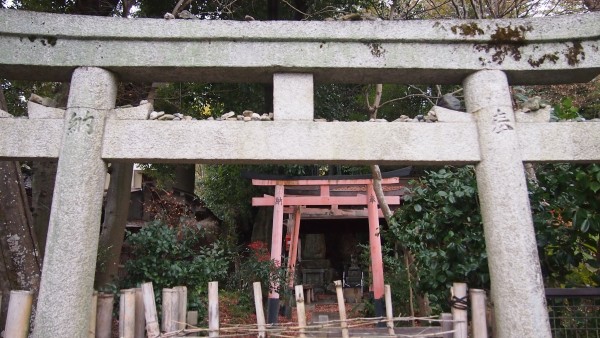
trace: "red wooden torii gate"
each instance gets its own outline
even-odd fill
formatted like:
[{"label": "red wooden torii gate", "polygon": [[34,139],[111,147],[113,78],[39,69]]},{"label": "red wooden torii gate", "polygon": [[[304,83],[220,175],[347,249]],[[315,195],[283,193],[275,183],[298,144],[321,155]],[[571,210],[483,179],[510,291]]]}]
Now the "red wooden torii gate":
[{"label": "red wooden torii gate", "polygon": [[[290,257],[288,263],[288,274],[291,278],[290,284],[293,285],[294,268],[296,264],[298,249],[300,222],[302,214],[312,214],[320,212],[310,207],[328,205],[332,207],[334,213],[344,214],[344,211],[339,210],[337,206],[358,206],[365,205],[369,224],[369,237],[372,277],[372,288],[374,293],[376,316],[383,316],[384,281],[383,276],[383,265],[381,247],[381,240],[379,234],[379,219],[382,215],[373,187],[373,179],[252,179],[252,184],[258,186],[275,186],[274,196],[266,195],[252,199],[252,206],[273,206],[273,223],[271,249],[271,258],[277,265],[281,265],[283,232],[283,223],[284,213],[294,214],[294,222],[291,241]],[[318,196],[285,195],[285,186],[317,186],[321,190]],[[279,307],[279,294],[272,290],[269,294],[268,309],[268,323],[276,323]],[[330,188],[334,186],[350,186],[362,188],[355,196],[332,196]],[[382,178],[382,185],[399,185],[400,177]],[[400,196],[385,196],[388,205],[400,205]],[[346,214],[359,216],[363,210],[346,211]]]}]

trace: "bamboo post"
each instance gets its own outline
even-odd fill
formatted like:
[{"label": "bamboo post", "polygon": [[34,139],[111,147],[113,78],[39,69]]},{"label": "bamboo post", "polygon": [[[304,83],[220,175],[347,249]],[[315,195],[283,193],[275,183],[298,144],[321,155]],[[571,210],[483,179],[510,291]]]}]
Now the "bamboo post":
[{"label": "bamboo post", "polygon": [[452,323],[453,318],[452,314],[448,313],[442,313],[441,316],[442,323],[441,324],[441,328],[442,332],[448,332],[443,334],[443,338],[452,338],[454,337],[454,333],[449,331],[453,331],[453,321]]},{"label": "bamboo post", "polygon": [[135,291],[135,335],[134,333],[135,338],[145,338],[145,311],[144,304],[143,293],[141,288],[136,288]]},{"label": "bamboo post", "polygon": [[178,298],[178,330],[182,330],[186,329],[187,315],[187,286],[179,286],[176,287]]},{"label": "bamboo post", "polygon": [[173,312],[172,307],[173,303],[172,301],[173,293],[173,289],[167,288],[162,288],[162,309],[161,324],[162,328],[161,332],[170,332],[174,331],[172,328],[173,320],[173,316],[172,318]]},{"label": "bamboo post", "polygon": [[339,313],[341,329],[342,329],[342,338],[349,338],[349,334],[347,325],[346,311],[343,293],[342,287],[342,283],[339,279],[334,282],[335,285],[337,297]]},{"label": "bamboo post", "polygon": [[455,330],[454,334],[454,338],[468,338],[468,329],[467,306],[467,287],[466,283],[454,283],[452,289],[452,314],[454,322],[453,328]]},{"label": "bamboo post", "polygon": [[88,338],[95,338],[96,336],[96,327],[97,307],[97,303],[98,295],[97,291],[94,291],[91,298],[90,315],[90,323],[88,333]]},{"label": "bamboo post", "polygon": [[25,338],[28,336],[28,332],[32,306],[33,292],[20,290],[15,290],[10,292],[10,296],[9,300],[4,337],[17,338]]},{"label": "bamboo post", "polygon": [[469,291],[471,303],[472,324],[473,338],[487,338],[488,336],[486,318],[486,295],[484,290],[478,289],[470,289]]},{"label": "bamboo post", "polygon": [[264,311],[262,299],[262,293],[261,286],[260,282],[254,282],[253,285],[255,308],[258,330],[258,338],[266,338],[266,328]]},{"label": "bamboo post", "polygon": [[159,327],[155,301],[154,291],[153,286],[151,282],[142,284],[142,289],[144,305],[146,324],[146,331],[149,338],[155,338],[160,335],[160,331]]},{"label": "bamboo post", "polygon": [[119,338],[134,338],[135,332],[135,289],[126,289],[121,291],[120,296],[119,323]]},{"label": "bamboo post", "polygon": [[176,331],[179,329],[179,294],[178,289],[174,288],[170,290],[172,290],[171,297],[171,319],[170,330],[171,332]]},{"label": "bamboo post", "polygon": [[96,338],[112,338],[112,315],[113,309],[114,295],[107,293],[98,293],[97,302],[96,330]]},{"label": "bamboo post", "polygon": [[388,334],[392,336],[395,336],[394,326],[393,315],[392,303],[391,294],[391,290],[390,285],[386,284],[384,287],[385,302],[386,310],[386,316],[387,322]]},{"label": "bamboo post", "polygon": [[295,297],[297,309],[298,324],[300,333],[300,338],[305,338],[305,329],[307,325],[306,320],[306,316],[304,298],[303,289],[303,285],[295,285]]},{"label": "bamboo post", "polygon": [[209,296],[208,314],[209,318],[208,320],[209,324],[209,337],[219,337],[219,314],[218,291],[218,282],[209,282],[209,288],[208,286]]}]

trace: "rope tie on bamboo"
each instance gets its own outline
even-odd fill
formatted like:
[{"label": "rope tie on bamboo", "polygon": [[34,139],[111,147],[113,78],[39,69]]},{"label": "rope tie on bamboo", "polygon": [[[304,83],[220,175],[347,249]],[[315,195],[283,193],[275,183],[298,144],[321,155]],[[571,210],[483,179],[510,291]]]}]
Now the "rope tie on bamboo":
[{"label": "rope tie on bamboo", "polygon": [[466,296],[459,298],[455,296],[452,296],[452,297],[449,301],[450,306],[453,308],[460,310],[467,310],[468,306],[467,305],[467,300],[468,300],[467,296]]}]

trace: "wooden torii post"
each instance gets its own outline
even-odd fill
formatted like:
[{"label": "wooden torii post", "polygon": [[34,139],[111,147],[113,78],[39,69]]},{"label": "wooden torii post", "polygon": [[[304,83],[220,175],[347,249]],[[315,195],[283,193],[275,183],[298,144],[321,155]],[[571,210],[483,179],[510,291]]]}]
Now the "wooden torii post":
[{"label": "wooden torii post", "polygon": [[[275,194],[252,198],[252,206],[273,206],[273,223],[271,247],[271,258],[277,265],[281,264],[284,213],[294,214],[294,224],[288,268],[288,275],[293,277],[297,256],[301,214],[307,212],[310,206],[317,206],[330,205],[339,213],[345,213],[338,210],[337,206],[366,206],[366,213],[369,223],[369,240],[371,261],[372,281],[375,303],[376,316],[384,316],[383,310],[384,284],[379,219],[382,215],[373,188],[373,183],[371,179],[291,179],[281,180],[253,179],[252,184],[258,186],[275,186]],[[279,294],[276,290],[279,285],[272,285],[268,302],[268,323],[276,323],[279,309]],[[285,195],[285,186],[318,186],[321,194],[313,196]],[[331,196],[330,191],[330,186],[364,186],[364,193],[359,192],[356,196]],[[400,177],[382,178],[382,185],[400,184]],[[388,205],[400,205],[400,196],[385,196]],[[363,209],[346,213],[358,215],[365,213]]]}]

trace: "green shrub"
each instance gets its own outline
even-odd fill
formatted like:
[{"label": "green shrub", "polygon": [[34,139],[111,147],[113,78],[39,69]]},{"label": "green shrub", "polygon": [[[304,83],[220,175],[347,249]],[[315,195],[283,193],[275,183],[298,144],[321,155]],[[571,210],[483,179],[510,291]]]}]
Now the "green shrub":
[{"label": "green shrub", "polygon": [[161,289],[177,286],[186,286],[188,290],[188,307],[193,310],[198,310],[201,319],[206,310],[206,304],[208,283],[212,281],[226,282],[228,276],[231,254],[224,244],[218,240],[210,244],[203,243],[204,237],[200,231],[184,227],[180,229],[171,228],[159,221],[149,222],[139,233],[128,234],[127,241],[131,247],[133,257],[125,265],[127,276],[123,283],[125,287],[134,287],[145,282],[152,282],[155,290],[157,306],[161,307]]}]

